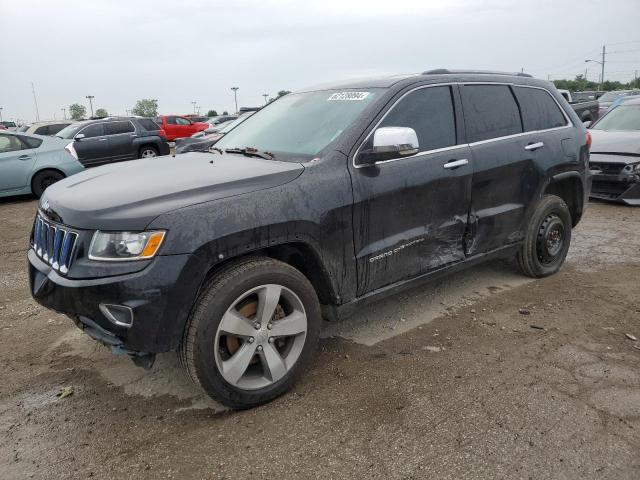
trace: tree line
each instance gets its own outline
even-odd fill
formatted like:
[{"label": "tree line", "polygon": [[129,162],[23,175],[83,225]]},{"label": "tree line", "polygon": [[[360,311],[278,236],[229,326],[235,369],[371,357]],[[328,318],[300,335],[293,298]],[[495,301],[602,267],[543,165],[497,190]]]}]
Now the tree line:
[{"label": "tree line", "polygon": [[[158,99],[139,99],[131,110],[132,115],[144,117],[158,117]],[[86,118],[87,112],[86,107],[78,103],[74,103],[68,107],[70,118],[73,120],[81,120]],[[109,116],[107,110],[103,108],[98,108],[95,112],[94,117],[101,118]],[[275,98],[269,98],[268,103],[274,102],[274,100],[292,92],[285,90],[280,90]],[[218,116],[217,110],[210,110],[206,113],[208,117]],[[228,111],[224,111],[221,115],[228,115]]]},{"label": "tree line", "polygon": [[[566,79],[554,80],[553,82],[557,88],[572,91],[595,91],[600,90],[600,83],[587,80],[581,73],[572,80]],[[640,88],[640,77],[627,83],[623,83],[618,81],[605,81],[602,86],[602,90],[607,91]]]}]

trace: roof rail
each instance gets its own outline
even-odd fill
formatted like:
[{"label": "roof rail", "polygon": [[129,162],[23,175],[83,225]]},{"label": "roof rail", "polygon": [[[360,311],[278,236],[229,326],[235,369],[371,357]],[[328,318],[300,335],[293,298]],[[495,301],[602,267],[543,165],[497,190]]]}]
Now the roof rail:
[{"label": "roof rail", "polygon": [[424,75],[430,75],[453,74],[473,74],[496,75],[500,75],[515,76],[532,78],[533,76],[527,73],[521,72],[510,72],[494,71],[472,70],[453,70],[441,68],[437,69],[428,70],[421,73]]}]

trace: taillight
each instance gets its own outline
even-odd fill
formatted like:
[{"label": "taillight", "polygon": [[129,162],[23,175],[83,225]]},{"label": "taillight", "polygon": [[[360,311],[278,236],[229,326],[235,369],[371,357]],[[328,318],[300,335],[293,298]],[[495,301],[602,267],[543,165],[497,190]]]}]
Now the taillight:
[{"label": "taillight", "polygon": [[159,136],[165,140],[166,140],[166,134],[165,130],[161,128],[159,131]]},{"label": "taillight", "polygon": [[78,160],[79,160],[79,158],[76,151],[75,150],[74,146],[74,142],[70,142],[69,144],[65,146],[64,150],[75,159]]},{"label": "taillight", "polygon": [[588,149],[590,149],[592,144],[592,137],[590,133],[590,132],[587,131],[586,134],[586,144]]}]

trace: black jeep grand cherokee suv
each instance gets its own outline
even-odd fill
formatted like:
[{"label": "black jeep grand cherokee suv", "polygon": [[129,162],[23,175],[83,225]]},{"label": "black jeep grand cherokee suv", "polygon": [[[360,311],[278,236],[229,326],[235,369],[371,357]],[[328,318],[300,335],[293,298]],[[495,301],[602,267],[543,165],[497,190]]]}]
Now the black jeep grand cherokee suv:
[{"label": "black jeep grand cherokee suv", "polygon": [[579,222],[589,191],[589,136],[579,119],[551,84],[525,75],[438,70],[416,75],[346,83],[285,95],[224,136],[213,153],[198,153],[106,166],[84,172],[50,186],[41,199],[28,254],[32,295],[43,305],[69,315],[88,335],[149,365],[154,353],[177,350],[188,373],[210,396],[231,407],[246,408],[265,403],[286,391],[309,363],[318,340],[321,317],[342,318],[360,304],[447,272],[498,256],[517,256],[524,274],[538,278],[557,272],[566,257],[573,227]]}]

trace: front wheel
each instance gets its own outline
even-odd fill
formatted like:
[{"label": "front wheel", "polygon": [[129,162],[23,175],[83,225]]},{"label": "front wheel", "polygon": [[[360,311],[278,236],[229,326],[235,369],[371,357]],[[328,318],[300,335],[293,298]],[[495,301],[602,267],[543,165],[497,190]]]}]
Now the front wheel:
[{"label": "front wheel", "polygon": [[207,394],[224,405],[237,409],[251,408],[272,400],[289,389],[309,364],[318,342],[321,317],[319,302],[314,288],[302,273],[285,263],[266,258],[246,260],[226,268],[211,282],[198,299],[186,328],[180,352],[181,361],[191,378],[204,389]]},{"label": "front wheel", "polygon": [[566,204],[561,198],[554,195],[545,195],[538,203],[529,224],[524,241],[518,254],[518,259],[521,269],[525,275],[536,278],[545,277],[556,273],[561,267],[565,260],[570,245],[572,229],[571,215]]}]

